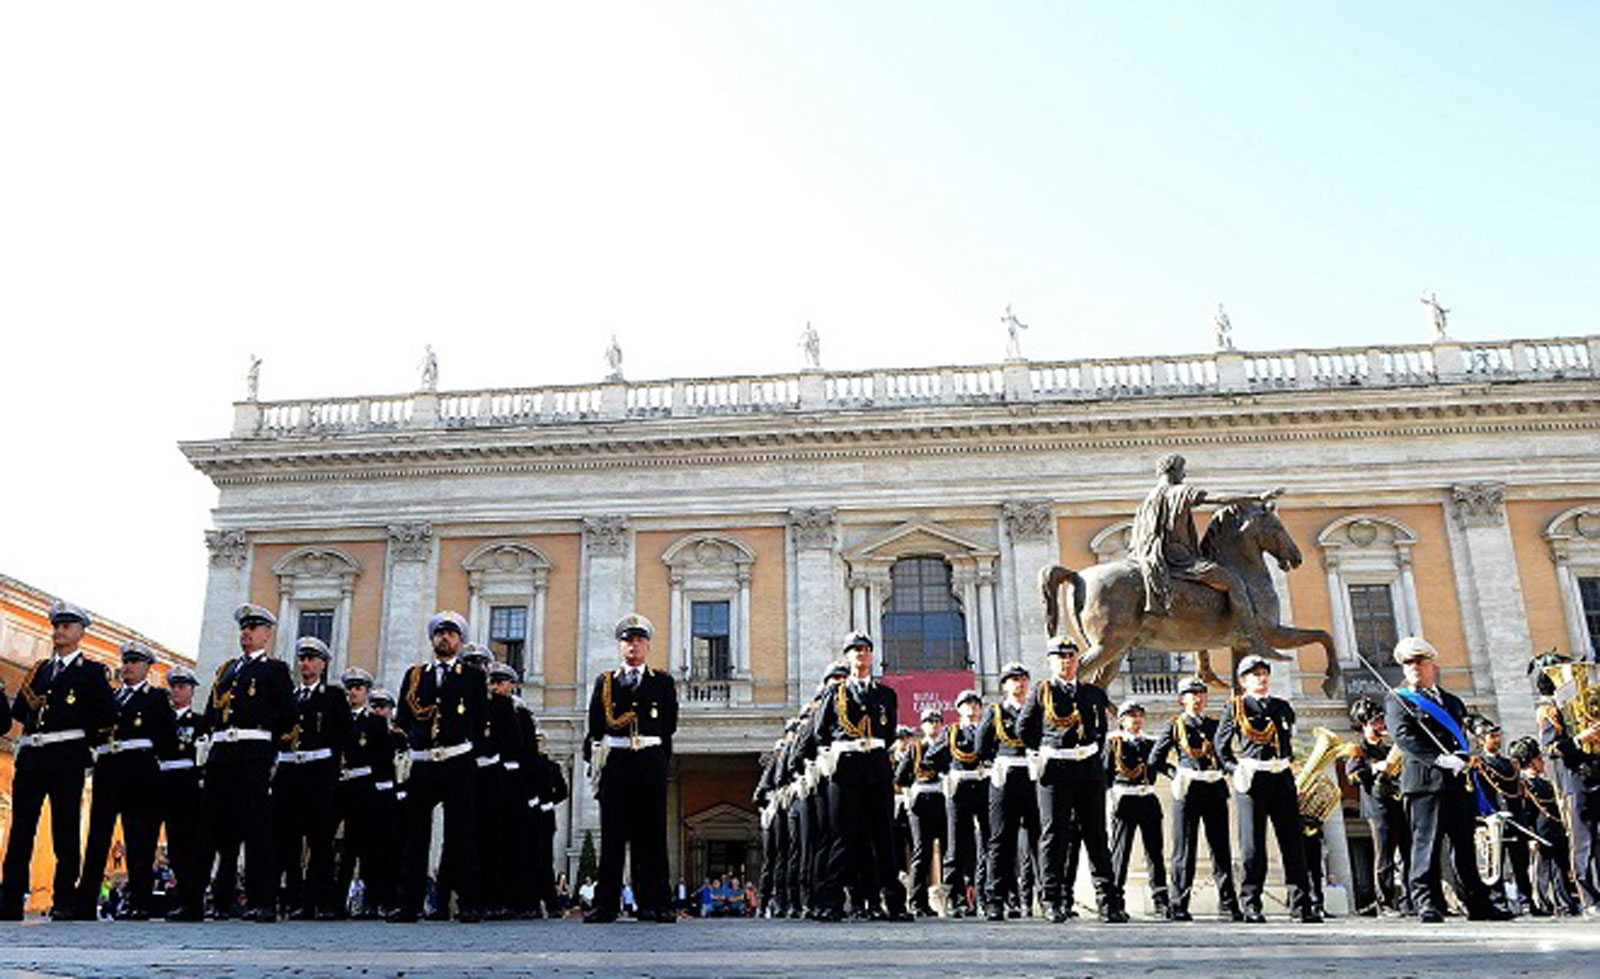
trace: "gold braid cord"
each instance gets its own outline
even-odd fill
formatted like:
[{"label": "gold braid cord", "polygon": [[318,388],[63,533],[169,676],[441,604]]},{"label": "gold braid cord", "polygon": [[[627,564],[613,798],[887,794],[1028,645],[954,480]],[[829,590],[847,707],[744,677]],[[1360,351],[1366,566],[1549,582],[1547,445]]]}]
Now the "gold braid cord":
[{"label": "gold braid cord", "polygon": [[1084,732],[1081,714],[1074,699],[1073,710],[1071,714],[1064,717],[1057,714],[1054,708],[1053,693],[1053,686],[1051,680],[1041,680],[1040,698],[1044,711],[1045,721],[1053,728],[1060,730],[1069,727],[1076,727],[1080,738]]},{"label": "gold braid cord", "polygon": [[1558,808],[1553,789],[1551,795],[1542,799],[1535,791],[1533,785],[1530,781],[1526,786],[1526,793],[1528,798],[1545,818],[1559,818],[1559,814],[1551,810]]},{"label": "gold braid cord", "polygon": [[1213,742],[1201,732],[1202,746],[1198,749],[1193,747],[1188,736],[1188,729],[1183,716],[1181,712],[1174,720],[1177,730],[1177,742],[1188,757],[1198,760],[1209,758],[1215,760],[1215,748]]},{"label": "gold braid cord", "polygon": [[977,761],[979,756],[976,751],[967,752],[960,749],[958,745],[956,725],[952,725],[947,731],[947,742],[953,759],[963,763],[969,764]]},{"label": "gold braid cord", "polygon": [[421,676],[425,667],[418,665],[414,665],[408,671],[406,683],[405,701],[415,720],[424,721],[432,719],[439,713],[437,703],[430,706],[423,706],[418,699]]},{"label": "gold braid cord", "polygon": [[222,712],[224,722],[231,718],[232,702],[235,696],[233,689],[234,685],[231,681],[226,685],[228,689],[224,692],[222,678],[225,671],[235,660],[231,659],[224,662],[218,666],[214,679],[211,698],[212,706]]},{"label": "gold braid cord", "polygon": [[846,690],[847,683],[842,681],[836,686],[836,708],[840,725],[851,738],[858,739],[869,738],[871,734],[871,713],[864,711],[860,721],[854,723],[850,721],[848,708],[849,700]]},{"label": "gold braid cord", "polygon": [[914,773],[917,781],[931,781],[937,778],[937,773],[923,765],[924,745],[923,741],[917,741],[914,745],[915,754],[914,763]]},{"label": "gold braid cord", "polygon": [[1008,747],[1025,747],[1020,737],[1014,737],[1007,733],[1003,719],[1003,711],[1000,704],[996,704],[994,708],[993,723],[997,737],[1001,745]]},{"label": "gold braid cord", "polygon": [[1486,763],[1481,756],[1474,756],[1470,759],[1469,764],[1473,769],[1489,782],[1502,799],[1519,798],[1522,793],[1521,779],[1519,773],[1508,777],[1500,775],[1494,768]]},{"label": "gold braid cord", "polygon": [[614,674],[611,670],[603,674],[602,689],[602,702],[606,724],[608,730],[629,730],[632,735],[637,735],[637,727],[638,721],[636,711],[630,710],[620,715],[613,715],[613,705],[612,682]]},{"label": "gold braid cord", "polygon": [[1142,758],[1136,766],[1128,766],[1123,760],[1123,747],[1127,739],[1119,735],[1113,735],[1111,739],[1114,743],[1112,752],[1117,774],[1130,782],[1140,782],[1144,781],[1147,769],[1146,763]]},{"label": "gold braid cord", "polygon": [[1241,733],[1249,740],[1257,744],[1266,745],[1270,744],[1277,748],[1278,730],[1275,721],[1268,715],[1264,726],[1257,726],[1255,721],[1249,717],[1244,707],[1244,697],[1239,697],[1234,700],[1236,723]]},{"label": "gold braid cord", "polygon": [[20,688],[19,696],[23,698],[30,710],[35,712],[37,722],[37,713],[46,700],[46,695],[34,691],[33,683],[39,670],[46,661],[41,659],[31,667]]}]

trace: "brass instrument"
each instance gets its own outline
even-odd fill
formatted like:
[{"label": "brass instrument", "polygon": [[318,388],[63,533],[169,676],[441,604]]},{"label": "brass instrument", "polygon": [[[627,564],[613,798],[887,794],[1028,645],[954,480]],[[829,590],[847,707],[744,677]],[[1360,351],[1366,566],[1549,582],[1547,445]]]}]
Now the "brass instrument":
[{"label": "brass instrument", "polygon": [[1401,799],[1400,777],[1405,755],[1398,745],[1393,745],[1385,758],[1381,774],[1384,780],[1381,793],[1397,801]]},{"label": "brass instrument", "polygon": [[1503,856],[1504,818],[1500,813],[1492,813],[1482,818],[1474,832],[1474,846],[1479,874],[1484,884],[1492,887],[1500,883],[1504,865]]},{"label": "brass instrument", "polygon": [[1600,724],[1600,665],[1585,663],[1567,663],[1543,668],[1544,672],[1553,682],[1556,688],[1554,698],[1569,733],[1577,742],[1579,748],[1586,753],[1600,755],[1600,743],[1577,740],[1578,736],[1587,729]]},{"label": "brass instrument", "polygon": [[1342,802],[1342,794],[1333,771],[1333,764],[1337,757],[1348,749],[1349,743],[1326,727],[1314,728],[1315,743],[1295,780],[1300,813],[1313,820],[1319,825],[1327,820]]}]

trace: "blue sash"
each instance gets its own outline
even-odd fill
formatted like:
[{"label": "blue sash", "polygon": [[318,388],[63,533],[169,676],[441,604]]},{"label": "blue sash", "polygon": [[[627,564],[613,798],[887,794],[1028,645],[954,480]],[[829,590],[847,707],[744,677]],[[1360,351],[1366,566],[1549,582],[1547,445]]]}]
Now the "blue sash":
[{"label": "blue sash", "polygon": [[[1421,710],[1438,723],[1456,740],[1460,752],[1467,751],[1471,743],[1456,720],[1444,708],[1441,704],[1415,690],[1408,689],[1396,689],[1395,694],[1414,707]],[[1469,780],[1473,786],[1480,816],[1494,811],[1476,777]]]}]

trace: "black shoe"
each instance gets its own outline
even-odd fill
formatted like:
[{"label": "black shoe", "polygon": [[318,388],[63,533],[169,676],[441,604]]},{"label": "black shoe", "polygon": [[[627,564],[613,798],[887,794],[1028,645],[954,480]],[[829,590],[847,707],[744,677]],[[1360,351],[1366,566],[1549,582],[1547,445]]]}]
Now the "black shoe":
[{"label": "black shoe", "polygon": [[142,908],[128,908],[118,913],[117,920],[136,921],[146,921],[150,919],[150,915],[148,911]]},{"label": "black shoe", "polygon": [[899,910],[890,911],[885,914],[882,919],[894,923],[911,923],[916,920],[914,916],[905,909],[897,909]]},{"label": "black shoe", "polygon": [[1486,905],[1468,911],[1467,919],[1473,921],[1506,921],[1513,920],[1515,916],[1509,909],[1490,905]]},{"label": "black shoe", "polygon": [[676,923],[677,919],[677,914],[674,910],[665,908],[657,909],[654,913],[653,920],[658,923],[671,924]]},{"label": "black shoe", "polygon": [[917,917],[935,917],[936,913],[928,903],[923,903],[917,905],[914,909],[914,915]]},{"label": "black shoe", "polygon": [[1530,916],[1538,918],[1552,917],[1553,913],[1550,909],[1539,906],[1531,906],[1528,911]]},{"label": "black shoe", "polygon": [[584,923],[611,923],[617,921],[619,916],[617,911],[606,909],[594,908],[584,914],[582,919]]},{"label": "black shoe", "polygon": [[0,921],[22,921],[24,917],[23,912],[20,908],[15,909],[7,908],[0,911]]},{"label": "black shoe", "polygon": [[49,913],[50,920],[59,922],[68,921],[86,920],[79,915],[75,909],[68,907],[53,907]]},{"label": "black shoe", "polygon": [[1236,923],[1241,923],[1246,921],[1246,917],[1243,911],[1237,907],[1225,907],[1219,914],[1219,920]]},{"label": "black shoe", "polygon": [[316,911],[315,920],[322,921],[337,921],[348,919],[348,914],[336,910],[328,909]]},{"label": "black shoe", "polygon": [[385,920],[390,923],[414,923],[420,921],[420,915],[416,910],[396,908],[388,912],[385,916]]},{"label": "black shoe", "polygon": [[1001,906],[992,906],[987,909],[985,916],[987,921],[994,922],[998,922],[1006,920],[1006,912]]},{"label": "black shoe", "polygon": [[1057,904],[1050,907],[1047,913],[1047,918],[1050,923],[1057,924],[1065,923],[1068,919],[1068,909],[1061,905]]},{"label": "black shoe", "polygon": [[1175,908],[1170,910],[1168,917],[1170,921],[1179,922],[1191,922],[1194,920],[1192,915],[1187,909]]},{"label": "black shoe", "polygon": [[275,910],[270,908],[258,908],[247,911],[243,916],[243,920],[258,923],[274,923],[279,919]]},{"label": "black shoe", "polygon": [[316,916],[314,909],[308,905],[297,909],[285,916],[290,920],[303,921],[314,920]]},{"label": "black shoe", "polygon": [[435,922],[448,922],[451,918],[447,907],[437,908],[423,915],[423,920]]},{"label": "black shoe", "polygon": [[1006,916],[1011,919],[1020,919],[1022,916],[1022,911],[1018,908],[1011,908],[1006,912]]},{"label": "black shoe", "polygon": [[1266,923],[1266,918],[1261,912],[1253,910],[1243,912],[1242,919],[1243,923],[1256,924],[1261,924]]},{"label": "black shoe", "polygon": [[464,908],[458,910],[454,920],[460,923],[480,923],[483,919],[483,915],[479,910],[472,908]]},{"label": "black shoe", "polygon": [[1102,922],[1107,923],[1119,924],[1129,922],[1130,918],[1126,911],[1118,907],[1102,908],[1099,911],[1099,918]]},{"label": "black shoe", "polygon": [[1301,911],[1294,914],[1293,918],[1296,922],[1304,924],[1322,924],[1325,920],[1324,915],[1318,910],[1314,908]]},{"label": "black shoe", "polygon": [[1438,911],[1433,909],[1423,910],[1419,915],[1419,920],[1421,923],[1432,924],[1443,923],[1445,919],[1443,915]]},{"label": "black shoe", "polygon": [[169,922],[199,922],[204,920],[204,914],[198,909],[191,908],[187,909],[177,909],[169,913],[165,916],[165,920]]},{"label": "black shoe", "polygon": [[825,923],[837,923],[844,920],[844,914],[840,909],[834,908],[818,909],[814,915],[813,920]]}]

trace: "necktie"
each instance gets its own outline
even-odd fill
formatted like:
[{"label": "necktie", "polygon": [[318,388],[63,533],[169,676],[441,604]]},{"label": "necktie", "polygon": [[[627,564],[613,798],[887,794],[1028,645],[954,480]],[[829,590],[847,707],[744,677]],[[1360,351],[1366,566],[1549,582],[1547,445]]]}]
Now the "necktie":
[{"label": "necktie", "polygon": [[624,677],[624,686],[628,689],[632,690],[637,686],[639,679],[639,671],[635,668],[630,668],[626,673]]},{"label": "necktie", "polygon": [[127,687],[119,688],[117,701],[119,706],[125,705],[131,696],[132,689]]}]

